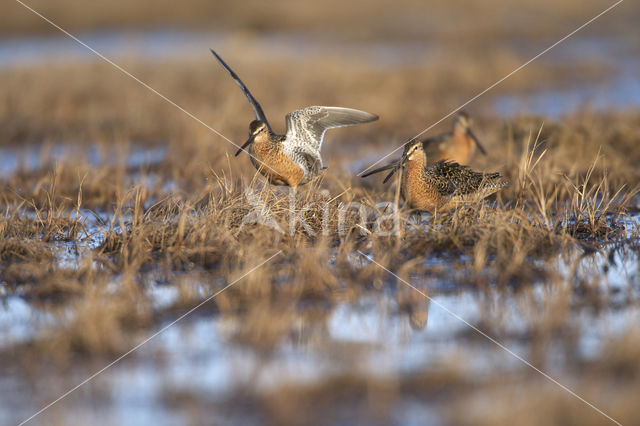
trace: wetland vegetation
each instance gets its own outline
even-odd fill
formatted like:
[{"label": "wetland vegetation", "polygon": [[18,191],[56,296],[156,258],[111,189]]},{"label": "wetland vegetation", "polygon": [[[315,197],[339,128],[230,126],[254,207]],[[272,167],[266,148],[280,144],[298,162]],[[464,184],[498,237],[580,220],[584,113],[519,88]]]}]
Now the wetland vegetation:
[{"label": "wetland vegetation", "polygon": [[[16,2],[3,18],[0,47],[0,424],[17,424],[176,319],[180,321],[32,420],[33,424],[107,423],[200,424],[242,422],[282,424],[514,424],[601,424],[609,420],[460,321],[460,317],[623,424],[633,424],[640,414],[636,400],[640,379],[640,290],[638,254],[640,238],[640,92],[637,32],[630,30],[640,8],[626,3],[465,107],[489,155],[474,157],[473,169],[502,172],[512,184],[480,204],[418,222],[396,199],[395,183],[383,186],[381,178],[360,179],[357,174],[608,6],[597,2],[529,2],[519,7],[503,2],[477,2],[464,6],[437,1],[429,11],[417,1],[383,2],[360,16],[361,3],[335,5],[341,16],[278,2],[265,16],[258,4],[238,10],[234,3],[191,0],[180,11],[139,2],[132,8],[81,6],[74,0],[51,3],[33,0],[32,6],[101,50],[129,72],[236,143],[244,142],[253,113],[241,93],[207,51],[212,46],[225,55],[264,107],[276,132],[283,130],[286,112],[309,105],[340,105],[374,112],[382,118],[371,125],[328,131],[323,148],[326,169],[317,181],[299,188],[297,194],[266,185],[245,156],[232,157],[237,148],[116,69],[52,30]],[[460,16],[460,31],[441,24]],[[426,134],[449,129],[451,117]],[[181,320],[182,315],[216,293],[215,297]],[[328,29],[303,24],[331,21]]]}]

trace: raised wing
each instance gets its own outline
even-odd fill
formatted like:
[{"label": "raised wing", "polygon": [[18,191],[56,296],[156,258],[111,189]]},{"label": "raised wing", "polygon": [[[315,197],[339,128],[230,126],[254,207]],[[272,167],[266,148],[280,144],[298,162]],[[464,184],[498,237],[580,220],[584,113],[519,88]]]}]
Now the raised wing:
[{"label": "raised wing", "polygon": [[273,133],[270,125],[259,103],[253,96],[249,90],[238,76],[226,63],[213,49],[209,49],[223,67],[229,73],[239,86],[253,108],[255,113],[256,119],[265,122],[268,128],[270,133]]},{"label": "raised wing", "polygon": [[322,144],[324,134],[327,129],[365,123],[374,121],[378,119],[377,115],[354,109],[338,107],[315,106],[312,106],[291,112],[286,117],[287,130],[285,144],[298,147],[310,152],[319,152]]}]

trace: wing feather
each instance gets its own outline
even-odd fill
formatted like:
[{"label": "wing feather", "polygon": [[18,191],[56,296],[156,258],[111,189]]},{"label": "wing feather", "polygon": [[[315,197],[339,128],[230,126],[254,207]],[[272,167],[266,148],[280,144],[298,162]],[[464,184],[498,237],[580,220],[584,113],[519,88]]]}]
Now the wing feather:
[{"label": "wing feather", "polygon": [[227,72],[228,72],[238,85],[249,102],[254,110],[256,120],[260,120],[264,122],[267,126],[270,133],[274,133],[273,132],[270,125],[264,113],[262,108],[258,102],[243,82],[239,77],[213,49],[210,49],[211,53],[212,53]]},{"label": "wing feather", "polygon": [[371,122],[378,119],[377,115],[354,109],[338,107],[312,106],[303,109],[297,110],[287,114],[286,119],[287,129],[285,145],[289,144],[296,145],[303,145],[306,150],[316,153],[320,151],[324,135],[327,129]]}]

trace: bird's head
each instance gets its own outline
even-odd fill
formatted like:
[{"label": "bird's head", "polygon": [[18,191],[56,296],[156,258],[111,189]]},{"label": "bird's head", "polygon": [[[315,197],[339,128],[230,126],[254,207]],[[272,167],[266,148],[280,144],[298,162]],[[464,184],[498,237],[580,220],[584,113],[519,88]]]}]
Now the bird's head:
[{"label": "bird's head", "polygon": [[249,136],[251,137],[255,137],[263,132],[268,132],[268,128],[267,124],[263,121],[259,120],[254,120],[250,123],[249,128]]},{"label": "bird's head", "polygon": [[241,146],[235,154],[237,156],[244,150],[254,141],[257,136],[264,134],[268,134],[269,130],[268,125],[263,121],[259,120],[255,120],[250,123],[249,128],[249,137],[245,143]]},{"label": "bird's head", "polygon": [[469,115],[464,111],[459,111],[454,122],[454,134],[461,132],[458,134],[464,134],[471,138],[478,148],[483,155],[486,155],[486,151],[482,145],[479,140],[471,129],[471,123],[472,121]]},{"label": "bird's head", "polygon": [[420,155],[424,155],[423,142],[418,139],[413,139],[405,144],[403,155],[400,161],[403,163],[408,160],[412,160],[416,159]]}]

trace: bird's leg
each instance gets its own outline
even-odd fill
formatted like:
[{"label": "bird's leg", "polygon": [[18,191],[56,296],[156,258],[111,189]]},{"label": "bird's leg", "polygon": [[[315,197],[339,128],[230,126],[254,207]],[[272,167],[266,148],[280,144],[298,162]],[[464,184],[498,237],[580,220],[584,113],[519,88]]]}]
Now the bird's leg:
[{"label": "bird's leg", "polygon": [[415,216],[416,223],[418,228],[421,226],[422,222],[422,212],[418,210],[416,210],[414,214]]},{"label": "bird's leg", "polygon": [[418,218],[419,211],[415,210],[411,210],[408,215],[406,224],[411,228],[418,229],[420,225],[420,222]]}]

